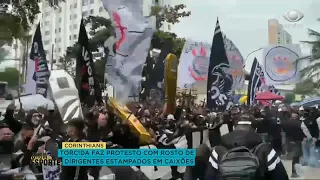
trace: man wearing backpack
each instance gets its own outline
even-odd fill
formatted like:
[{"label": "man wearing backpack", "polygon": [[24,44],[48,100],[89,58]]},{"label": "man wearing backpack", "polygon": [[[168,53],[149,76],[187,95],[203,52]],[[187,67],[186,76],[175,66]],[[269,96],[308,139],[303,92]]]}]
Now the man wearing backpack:
[{"label": "man wearing backpack", "polygon": [[289,180],[287,173],[280,159],[274,149],[273,150],[269,144],[263,142],[260,136],[256,133],[252,127],[252,123],[254,123],[254,117],[250,114],[244,113],[238,117],[235,129],[234,131],[222,136],[221,145],[214,147],[210,156],[208,166],[206,172],[205,180],[235,180],[233,179],[242,180]]}]

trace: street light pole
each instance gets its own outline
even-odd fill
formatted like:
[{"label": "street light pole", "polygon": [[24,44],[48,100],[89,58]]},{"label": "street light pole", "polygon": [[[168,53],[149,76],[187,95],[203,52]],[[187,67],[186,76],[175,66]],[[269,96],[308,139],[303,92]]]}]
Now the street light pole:
[{"label": "street light pole", "polygon": [[245,64],[248,57],[255,52],[256,52],[263,49],[264,48],[260,48],[258,49],[257,49],[249,53],[244,60],[244,63],[243,68],[245,68]]}]

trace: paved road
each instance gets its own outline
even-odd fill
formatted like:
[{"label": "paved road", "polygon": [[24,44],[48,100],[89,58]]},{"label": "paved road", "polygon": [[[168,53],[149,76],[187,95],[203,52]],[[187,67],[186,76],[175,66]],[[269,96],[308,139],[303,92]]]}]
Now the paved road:
[{"label": "paved road", "polygon": [[[302,171],[301,173],[301,177],[299,178],[290,178],[290,179],[294,180],[296,179],[298,180],[302,179],[300,180],[307,179],[315,179],[319,180],[320,178],[320,168],[305,167],[299,166],[300,171]],[[291,161],[289,160],[283,160],[284,165],[287,171],[289,176],[291,176]]]}]

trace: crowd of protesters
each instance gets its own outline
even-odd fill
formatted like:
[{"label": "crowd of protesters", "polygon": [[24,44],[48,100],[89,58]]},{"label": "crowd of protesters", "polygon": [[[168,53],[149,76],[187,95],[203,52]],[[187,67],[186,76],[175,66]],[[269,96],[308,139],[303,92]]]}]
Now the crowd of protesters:
[{"label": "crowd of protesters", "polygon": [[[209,129],[209,136],[211,147],[200,147],[196,167],[192,167],[184,175],[173,173],[173,179],[221,179],[221,175],[217,167],[220,162],[219,154],[223,153],[222,147],[229,149],[238,146],[244,146],[252,148],[262,143],[266,144],[261,153],[257,156],[266,172],[259,176],[263,179],[288,179],[287,173],[279,158],[288,158],[292,160],[292,177],[300,177],[296,169],[298,164],[305,166],[320,167],[320,154],[318,150],[320,146],[319,135],[320,121],[318,109],[303,107],[294,108],[280,104],[269,107],[258,107],[234,106],[229,111],[209,110],[203,106],[183,107],[178,103],[175,114],[166,114],[165,108],[154,108],[150,105],[135,103],[130,109],[149,133],[151,137],[151,143],[158,146],[164,143],[158,140],[162,133],[170,134],[168,141],[177,137],[193,128],[204,128]],[[71,119],[65,125],[62,121],[58,111],[39,108],[25,112],[22,108],[17,112],[14,105],[10,104],[7,109],[1,124],[1,136],[5,137],[2,146],[5,153],[12,153],[11,168],[30,166],[30,159],[32,154],[42,150],[48,143],[42,142],[42,136],[49,136],[53,139],[59,139],[63,141],[90,141],[94,142],[103,141],[107,143],[108,148],[140,148],[139,138],[131,132],[128,123],[118,118],[113,109],[106,104],[100,105],[96,103],[92,109],[84,108],[84,119]],[[69,167],[63,166],[60,175],[60,180],[79,179],[88,179],[87,173],[95,179],[99,179],[99,172],[102,167],[80,167],[80,171],[75,167]],[[130,172],[131,179],[148,179],[140,172]],[[222,135],[219,128],[225,124],[228,126],[229,133]],[[122,173],[117,173],[116,179],[130,179]],[[44,124],[48,122],[43,128],[41,133],[35,130],[40,124]],[[1,179],[10,178],[15,175],[1,175]],[[41,172],[40,168],[32,168],[33,171]],[[118,172],[126,171],[118,168]],[[275,158],[270,160],[270,154]]]}]

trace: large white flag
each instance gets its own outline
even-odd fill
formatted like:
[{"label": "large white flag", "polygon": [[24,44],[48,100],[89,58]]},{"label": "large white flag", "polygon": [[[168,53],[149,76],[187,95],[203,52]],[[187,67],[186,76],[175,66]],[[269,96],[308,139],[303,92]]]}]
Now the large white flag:
[{"label": "large white flag", "polygon": [[226,54],[228,59],[231,72],[233,79],[232,91],[233,90],[242,90],[245,80],[244,74],[245,76],[245,72],[243,67],[244,63],[243,57],[238,49],[233,42],[224,35],[224,44],[226,52]]},{"label": "large white flag", "polygon": [[293,44],[295,45],[271,45],[263,49],[263,55],[262,66],[265,73],[265,76],[266,84],[271,85],[287,83],[298,83],[300,80],[299,68],[298,67],[299,63],[296,63],[296,61],[300,56],[301,58],[301,50],[299,45],[297,44]]},{"label": "large white flag", "polygon": [[152,36],[155,30],[155,17],[145,18],[142,13],[142,0],[102,0],[103,4],[110,16],[114,26],[116,36],[114,40],[115,46],[115,52],[110,51],[108,61],[112,61],[112,66],[107,69],[108,76],[107,77],[108,82],[115,88],[116,96],[117,100],[123,103],[128,100],[129,93],[139,87],[142,76],[143,65],[144,65],[150,45]]},{"label": "large white flag", "polygon": [[193,84],[197,81],[202,81],[207,80],[208,72],[209,61],[211,49],[211,45],[205,42],[193,41],[189,39],[185,42],[184,47],[181,54],[178,67],[178,75],[177,86],[180,88],[191,88]]}]

